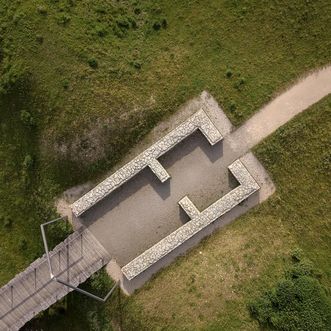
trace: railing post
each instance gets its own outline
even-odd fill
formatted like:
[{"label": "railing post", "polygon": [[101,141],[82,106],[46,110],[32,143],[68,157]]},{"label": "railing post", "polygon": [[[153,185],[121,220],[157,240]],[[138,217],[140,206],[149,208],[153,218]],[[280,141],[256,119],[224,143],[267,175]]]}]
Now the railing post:
[{"label": "railing post", "polygon": [[83,256],[83,233],[81,233],[81,259]]},{"label": "railing post", "polygon": [[11,287],[11,308],[13,308],[14,304],[14,298],[13,289],[13,285],[11,285],[10,289]]},{"label": "railing post", "polygon": [[[70,280],[70,275],[69,270],[70,262],[69,247],[69,243],[66,244],[67,260],[67,280],[68,284]],[[68,294],[69,292],[69,287],[68,289]]]},{"label": "railing post", "polygon": [[59,273],[61,273],[61,250],[59,250],[58,255],[58,259],[59,269]]},{"label": "railing post", "polygon": [[34,268],[34,282],[35,292],[37,289],[37,270],[38,269]]}]

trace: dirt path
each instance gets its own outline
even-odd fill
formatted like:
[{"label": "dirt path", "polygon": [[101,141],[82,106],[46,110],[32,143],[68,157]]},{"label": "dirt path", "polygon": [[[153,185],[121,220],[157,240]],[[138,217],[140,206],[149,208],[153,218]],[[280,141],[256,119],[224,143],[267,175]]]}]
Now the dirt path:
[{"label": "dirt path", "polygon": [[306,109],[327,95],[331,93],[331,65],[307,76],[285,92],[277,97],[260,110],[235,131],[232,136],[232,148],[236,150],[249,150],[281,126]]}]

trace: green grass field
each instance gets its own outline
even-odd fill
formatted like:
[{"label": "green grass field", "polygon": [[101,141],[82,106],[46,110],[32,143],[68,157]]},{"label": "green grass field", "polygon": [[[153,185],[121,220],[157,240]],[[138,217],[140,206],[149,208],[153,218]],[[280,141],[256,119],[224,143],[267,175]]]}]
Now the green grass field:
[{"label": "green grass field", "polygon": [[[0,0],[0,284],[4,284],[43,252],[39,224],[55,217],[54,200],[65,188],[98,177],[113,165],[159,121],[178,109],[182,103],[206,89],[215,97],[235,125],[239,125],[263,105],[302,75],[329,63],[331,56],[329,1],[208,1],[208,5],[203,1],[118,1],[38,0],[12,1]],[[237,287],[230,290],[224,277],[216,278],[214,285],[224,286],[223,300],[207,299],[206,307],[196,314],[200,292],[207,297],[208,291],[197,291],[195,283],[201,281],[198,275],[178,284],[183,305],[175,311],[177,296],[162,296],[160,314],[154,314],[155,302],[149,298],[180,264],[182,278],[193,265],[189,257],[179,261],[128,303],[128,313],[123,322],[132,318],[137,323],[141,308],[146,326],[157,327],[163,324],[181,327],[207,327],[210,317],[216,314],[215,325],[228,325],[235,330],[237,324],[249,328],[255,327],[247,316],[244,300],[232,301],[239,296],[247,298],[275,281],[284,264],[283,257],[297,241],[305,236],[316,242],[317,230],[321,243],[312,251],[309,242],[299,243],[322,270],[326,264],[327,234],[322,221],[329,212],[326,205],[328,178],[322,171],[311,173],[320,157],[328,172],[329,157],[326,153],[327,135],[327,101],[319,107],[320,118],[310,112],[297,121],[302,127],[291,124],[278,142],[271,139],[257,149],[258,155],[272,174],[279,188],[275,197],[224,231],[225,251],[237,251],[239,258],[226,260],[223,254],[218,263],[211,254],[204,253],[201,270],[225,265],[233,280],[244,278]],[[274,229],[274,221],[282,235],[275,235],[268,249],[262,254],[257,240],[246,238],[246,231],[264,234],[270,225]],[[301,180],[307,180],[305,191],[296,190],[294,175],[299,174]],[[321,126],[314,137],[307,129],[311,122]],[[287,152],[280,144],[287,139],[295,142]],[[322,186],[318,192],[307,200],[313,184]],[[315,157],[304,158],[299,151],[301,146]],[[308,216],[321,215],[314,228]],[[237,273],[243,263],[248,263],[244,276]],[[63,232],[53,232],[54,242],[61,239]],[[262,273],[259,282],[248,281]],[[237,302],[240,307],[238,317],[234,318]],[[257,250],[261,255],[259,262],[254,261]],[[290,195],[292,203],[284,205]],[[245,228],[247,218],[252,225]],[[288,169],[288,164],[292,164],[295,169]],[[223,311],[234,312],[223,316]],[[302,142],[306,134],[308,142]],[[294,171],[291,177],[286,171]],[[265,245],[271,237],[265,237]],[[283,164],[288,159],[293,163]]]}]

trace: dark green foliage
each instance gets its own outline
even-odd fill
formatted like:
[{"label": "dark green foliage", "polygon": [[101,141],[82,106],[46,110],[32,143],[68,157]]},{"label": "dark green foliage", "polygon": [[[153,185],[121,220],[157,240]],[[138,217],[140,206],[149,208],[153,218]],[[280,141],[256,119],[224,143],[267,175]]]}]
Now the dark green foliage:
[{"label": "dark green foliage", "polygon": [[120,16],[122,17],[118,17],[116,21],[117,26],[123,30],[125,29],[129,29],[130,27],[130,22],[129,18],[125,16]]},{"label": "dark green foliage", "polygon": [[288,271],[283,279],[279,281],[273,289],[268,291],[262,296],[249,304],[249,309],[252,316],[259,321],[261,325],[278,330],[299,331],[325,331],[330,330],[331,324],[331,300],[326,290],[317,279],[312,262],[306,259],[302,259],[300,251],[295,251],[292,255],[293,265]]},{"label": "dark green foliage", "polygon": [[88,58],[88,63],[91,68],[96,69],[98,67],[98,63],[96,59],[94,58],[90,58],[89,60]]},{"label": "dark green foliage", "polygon": [[22,164],[23,168],[23,170],[28,171],[32,169],[34,162],[33,157],[30,155],[26,155],[24,159]]},{"label": "dark green foliage", "polygon": [[234,86],[238,91],[242,90],[243,87],[246,82],[246,80],[242,77],[238,79],[234,85]]},{"label": "dark green foliage", "polygon": [[321,157],[320,165],[318,171],[323,174],[329,176],[331,176],[331,145],[330,148],[323,153]]},{"label": "dark green foliage", "polygon": [[233,100],[230,104],[230,107],[229,108],[231,112],[235,112],[237,108],[237,106],[235,102]]},{"label": "dark green foliage", "polygon": [[64,26],[68,25],[71,20],[71,16],[69,14],[65,13],[61,13],[57,15],[56,19],[58,24]]},{"label": "dark green foliage", "polygon": [[67,90],[69,88],[69,84],[70,86],[69,80],[65,79],[64,81],[63,79],[62,85],[65,90]]},{"label": "dark green foliage", "polygon": [[137,60],[135,60],[131,62],[131,64],[134,68],[139,69],[141,69],[142,65],[141,61]]},{"label": "dark green foliage", "polygon": [[153,29],[157,31],[161,29],[162,28],[166,29],[168,25],[167,21],[164,17],[163,19],[159,20],[155,22],[154,21],[153,28]]},{"label": "dark green foliage", "polygon": [[3,59],[2,64],[2,71],[0,67],[0,96],[7,93],[16,86],[23,82],[25,79],[27,75],[27,71],[22,62],[20,61],[12,61],[7,57]]},{"label": "dark green foliage", "polygon": [[20,251],[24,251],[28,248],[28,244],[27,240],[23,238],[24,239],[20,239],[18,243],[18,247]]},{"label": "dark green foliage", "polygon": [[12,226],[13,222],[11,218],[7,216],[0,216],[0,222],[3,226],[6,229],[10,229]]},{"label": "dark green foliage", "polygon": [[233,74],[232,70],[228,68],[226,71],[226,76],[227,78],[231,78]]},{"label": "dark green foliage", "polygon": [[47,14],[47,9],[43,6],[37,6],[37,12],[41,15],[42,15],[46,16]]},{"label": "dark green foliage", "polygon": [[43,36],[38,34],[36,37],[36,41],[40,44],[42,44],[44,40]]},{"label": "dark green foliage", "polygon": [[158,29],[159,31],[161,27],[161,23],[158,21],[153,24],[153,29],[157,31]]},{"label": "dark green foliage", "polygon": [[94,294],[95,294],[101,297],[104,297],[109,291],[114,284],[114,283],[108,275],[106,271],[102,270],[97,273],[91,276],[89,281],[89,285]]},{"label": "dark green foliage", "polygon": [[20,118],[24,125],[28,126],[29,127],[33,127],[35,125],[35,121],[33,117],[30,112],[26,110],[22,110],[20,113]]},{"label": "dark green foliage", "polygon": [[103,24],[99,24],[101,23],[97,24],[96,24],[94,28],[94,34],[100,37],[104,37],[106,36],[108,31],[107,30],[107,26]]}]

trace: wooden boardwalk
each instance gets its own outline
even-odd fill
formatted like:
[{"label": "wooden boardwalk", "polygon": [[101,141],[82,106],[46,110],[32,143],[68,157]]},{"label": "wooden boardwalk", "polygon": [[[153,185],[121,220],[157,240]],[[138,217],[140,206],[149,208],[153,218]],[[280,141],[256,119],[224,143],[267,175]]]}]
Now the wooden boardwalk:
[{"label": "wooden boardwalk", "polygon": [[[0,331],[10,331],[19,330],[24,324],[30,320],[40,312],[46,309],[73,290],[66,286],[62,285],[55,281],[51,280],[46,255],[45,255],[32,263],[26,270],[19,274],[7,284],[0,289]],[[57,246],[50,252],[50,256],[54,275],[58,278],[76,286],[88,279],[91,275],[97,271],[110,261],[110,257],[107,252],[91,233],[88,229],[81,228],[72,234]]]}]

